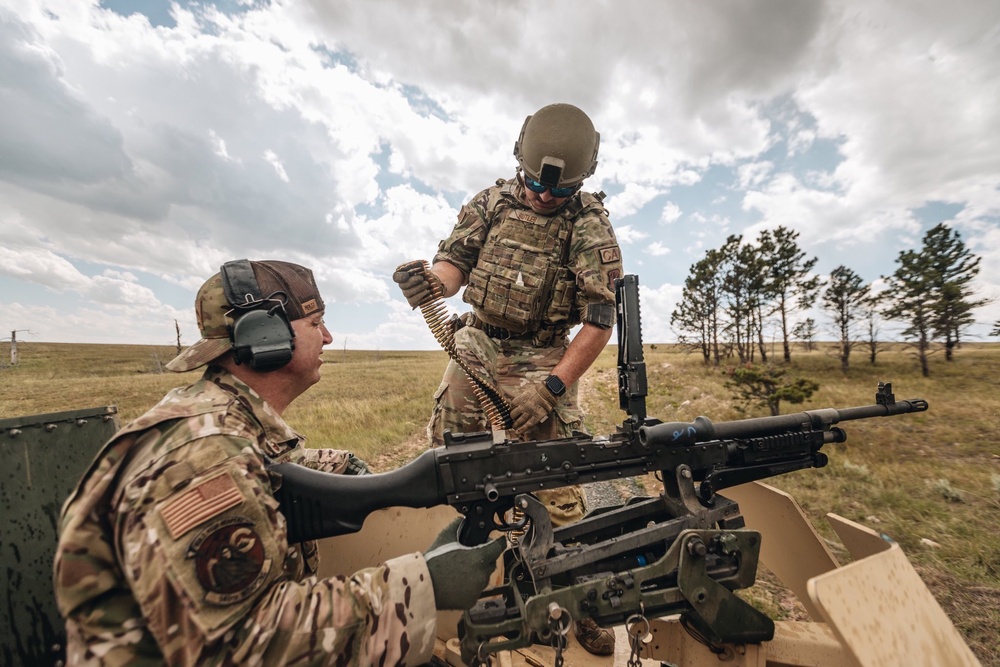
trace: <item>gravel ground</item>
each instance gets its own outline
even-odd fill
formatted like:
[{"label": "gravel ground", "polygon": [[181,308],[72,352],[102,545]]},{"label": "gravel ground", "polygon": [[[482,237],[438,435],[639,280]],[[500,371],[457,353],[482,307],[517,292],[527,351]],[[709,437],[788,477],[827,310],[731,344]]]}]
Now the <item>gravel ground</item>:
[{"label": "gravel ground", "polygon": [[601,482],[594,482],[583,485],[588,512],[598,508],[621,505],[630,497],[649,495],[638,483],[635,479],[625,479]]}]

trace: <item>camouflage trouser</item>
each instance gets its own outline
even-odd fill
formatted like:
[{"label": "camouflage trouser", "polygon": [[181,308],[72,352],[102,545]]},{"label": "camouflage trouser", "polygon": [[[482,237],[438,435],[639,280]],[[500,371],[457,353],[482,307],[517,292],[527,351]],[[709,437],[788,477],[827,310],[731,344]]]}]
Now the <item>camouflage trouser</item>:
[{"label": "camouflage trouser", "polygon": [[[530,383],[543,382],[565,353],[565,345],[546,348],[532,347],[530,339],[500,341],[489,337],[481,330],[467,326],[456,332],[455,341],[458,353],[467,364],[493,383],[509,401]],[[456,362],[450,361],[435,396],[435,405],[428,429],[429,438],[433,446],[443,446],[445,430],[455,433],[491,430],[468,376]],[[585,431],[577,402],[578,384],[574,383],[559,400],[553,415],[523,435],[526,440],[545,440],[571,436],[574,431]],[[534,493],[548,508],[554,526],[562,526],[582,518],[585,508],[582,490],[578,485]]]}]

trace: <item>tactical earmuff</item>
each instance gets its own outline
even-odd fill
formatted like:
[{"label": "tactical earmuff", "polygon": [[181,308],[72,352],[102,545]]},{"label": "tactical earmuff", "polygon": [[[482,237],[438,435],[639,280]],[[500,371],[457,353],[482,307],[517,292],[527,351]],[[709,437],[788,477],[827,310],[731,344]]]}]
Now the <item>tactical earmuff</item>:
[{"label": "tactical earmuff", "polygon": [[[228,262],[221,267],[222,284],[227,301],[232,306],[231,317],[235,322],[229,329],[237,364],[246,364],[255,371],[266,372],[281,368],[291,360],[294,349],[294,333],[284,308],[287,295],[279,291],[267,296],[262,295],[249,260],[243,259]],[[261,307],[267,302],[275,302],[272,307]]]}]

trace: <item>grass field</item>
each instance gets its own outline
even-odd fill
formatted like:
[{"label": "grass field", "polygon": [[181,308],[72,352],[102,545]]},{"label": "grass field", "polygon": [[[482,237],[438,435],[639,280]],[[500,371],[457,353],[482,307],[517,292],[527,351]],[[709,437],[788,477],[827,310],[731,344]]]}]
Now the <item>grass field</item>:
[{"label": "grass field", "polygon": [[[839,371],[839,361],[826,351],[794,352],[789,375],[818,381],[820,389],[806,405],[782,405],[782,413],[822,407],[846,407],[873,403],[877,381],[891,381],[898,399],[924,398],[931,404],[928,413],[844,423],[849,441],[826,447],[831,463],[825,469],[799,471],[768,482],[793,494],[842,563],[849,559],[822,517],[831,511],[889,535],[899,543],[984,665],[1000,665],[1000,530],[1000,449],[996,437],[1000,406],[1000,345],[973,344],[964,346],[950,364],[938,355],[931,360],[931,378],[921,378],[916,361],[903,349],[890,347],[873,367],[859,355],[846,376]],[[350,449],[382,471],[406,462],[421,445],[423,431],[446,358],[443,352],[398,352],[326,351],[322,381],[285,412],[290,425],[309,436],[310,445]],[[117,404],[122,424],[140,415],[169,389],[197,378],[197,372],[179,376],[158,371],[174,354],[170,347],[21,343],[19,366],[0,366],[0,418]],[[689,420],[701,414],[718,421],[765,415],[763,410],[739,413],[723,383],[723,373],[670,346],[646,346],[649,415],[667,421]],[[608,348],[583,380],[581,394],[593,433],[610,433],[624,417],[618,408],[615,348]],[[771,591],[765,578],[762,604],[776,617],[795,617],[796,610]],[[1,346],[0,359],[6,362],[7,346]]]}]

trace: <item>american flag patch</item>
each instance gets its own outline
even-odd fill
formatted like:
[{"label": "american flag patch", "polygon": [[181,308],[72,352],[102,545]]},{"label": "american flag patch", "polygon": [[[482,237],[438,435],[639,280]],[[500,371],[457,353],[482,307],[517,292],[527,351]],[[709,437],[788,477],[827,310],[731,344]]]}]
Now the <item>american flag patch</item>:
[{"label": "american flag patch", "polygon": [[209,519],[242,502],[243,497],[235,482],[228,474],[224,473],[203,482],[174,499],[160,509],[160,513],[172,538],[176,540],[190,530]]}]

